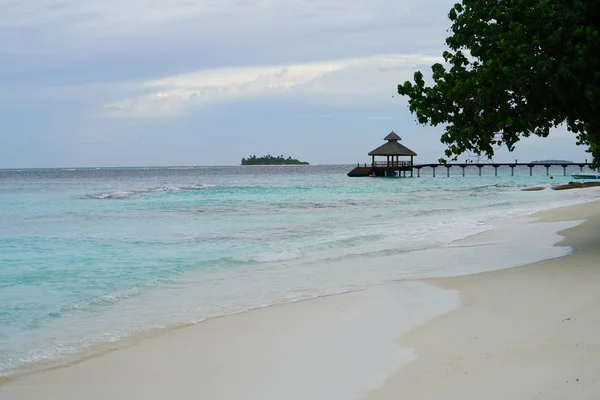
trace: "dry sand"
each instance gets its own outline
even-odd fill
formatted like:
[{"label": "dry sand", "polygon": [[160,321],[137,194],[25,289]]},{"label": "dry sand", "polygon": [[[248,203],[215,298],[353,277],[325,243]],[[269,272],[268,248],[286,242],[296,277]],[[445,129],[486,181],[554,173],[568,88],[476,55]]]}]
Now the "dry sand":
[{"label": "dry sand", "polygon": [[377,390],[364,397],[369,400],[384,399],[487,399],[600,399],[600,202],[596,202],[539,213],[540,221],[559,221],[587,219],[585,223],[560,233],[566,237],[559,245],[572,246],[574,250],[571,255],[520,267],[468,276],[433,280],[436,285],[461,292],[462,305],[459,309],[439,317],[415,329],[400,339],[399,345],[416,349],[418,358],[391,377]]},{"label": "dry sand", "polygon": [[[21,376],[0,384],[0,400],[37,399],[282,399],[351,399],[364,392],[367,399],[600,399],[600,393],[600,227],[600,201],[546,212],[540,216],[545,221],[589,220],[562,233],[567,236],[562,244],[574,247],[574,254],[522,267],[475,275],[425,281],[450,290],[443,290],[417,283],[383,285],[365,291],[268,308],[234,316],[215,319],[192,327],[179,329],[64,367]],[[419,301],[405,311],[394,305],[402,301],[407,290],[422,291],[424,285],[434,303],[447,304],[447,310],[419,309]],[[448,312],[406,333],[406,326],[419,324],[439,312]],[[449,312],[455,305],[458,291],[463,302],[461,307]],[[416,360],[409,349],[416,349]]]}]

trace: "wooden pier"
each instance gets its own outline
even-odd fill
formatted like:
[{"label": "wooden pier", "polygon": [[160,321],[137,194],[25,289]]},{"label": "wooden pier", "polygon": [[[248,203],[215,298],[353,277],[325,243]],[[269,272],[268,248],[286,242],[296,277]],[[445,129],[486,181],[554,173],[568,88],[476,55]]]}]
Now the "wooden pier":
[{"label": "wooden pier", "polygon": [[514,176],[516,167],[529,167],[529,176],[533,176],[533,168],[538,167],[544,167],[546,170],[546,175],[550,175],[550,167],[563,167],[563,175],[567,176],[567,168],[575,166],[582,171],[586,166],[591,168],[592,164],[587,162],[581,163],[517,163],[453,163],[441,164],[437,163],[427,164],[417,164],[413,165],[409,162],[405,162],[401,165],[384,165],[384,163],[377,163],[374,165],[365,164],[356,166],[348,175],[352,177],[371,176],[401,176],[407,176],[407,171],[412,178],[416,172],[416,176],[420,177],[422,168],[432,168],[432,177],[436,177],[436,172],[437,168],[446,169],[445,174],[448,178],[452,168],[461,168],[461,176],[465,176],[465,172],[466,168],[473,167],[478,168],[478,175],[481,176],[483,168],[494,168],[494,174],[498,177],[498,168],[503,167],[510,167],[511,172],[511,176]]},{"label": "wooden pier", "polygon": [[[450,163],[442,164],[438,163],[426,164],[413,164],[414,158],[417,154],[398,142],[402,139],[396,134],[392,132],[383,139],[388,142],[368,153],[372,158],[372,163],[359,164],[347,175],[353,177],[377,176],[382,177],[407,176],[413,177],[416,170],[416,176],[420,177],[422,168],[431,168],[433,177],[435,177],[437,168],[446,168],[445,174],[448,178],[452,168],[460,168],[462,176],[465,176],[465,172],[466,168],[473,167],[478,168],[478,173],[481,177],[483,168],[494,168],[495,177],[498,175],[498,168],[503,167],[510,167],[512,177],[515,173],[515,168],[520,167],[529,167],[529,176],[533,176],[533,168],[538,167],[545,167],[546,171],[546,176],[550,174],[550,168],[559,166],[563,168],[563,175],[567,176],[567,168],[577,166],[582,173],[584,167],[591,167],[592,164],[586,161],[582,163],[566,163],[562,162],[554,163],[537,162],[527,163],[520,163],[516,159],[514,163]],[[376,161],[375,156],[382,157],[386,157],[386,161]],[[410,160],[400,160],[400,157],[410,157]]]}]

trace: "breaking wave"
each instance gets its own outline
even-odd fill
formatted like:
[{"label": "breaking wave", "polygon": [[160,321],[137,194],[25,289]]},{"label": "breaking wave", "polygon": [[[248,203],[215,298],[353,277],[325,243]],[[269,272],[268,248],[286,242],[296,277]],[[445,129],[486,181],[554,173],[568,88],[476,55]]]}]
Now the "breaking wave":
[{"label": "breaking wave", "polygon": [[138,195],[146,195],[158,193],[203,190],[217,187],[217,185],[207,184],[202,184],[198,185],[169,186],[144,189],[124,190],[91,194],[87,195],[88,198],[97,199],[126,199]]}]

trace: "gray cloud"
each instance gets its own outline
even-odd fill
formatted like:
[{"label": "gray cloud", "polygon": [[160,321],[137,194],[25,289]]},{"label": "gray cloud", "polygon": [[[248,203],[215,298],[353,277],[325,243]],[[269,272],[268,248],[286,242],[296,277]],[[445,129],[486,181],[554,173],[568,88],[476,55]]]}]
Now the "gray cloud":
[{"label": "gray cloud", "polygon": [[[118,57],[125,68],[131,64],[146,76],[151,76],[154,69],[159,74],[183,72],[203,67],[237,66],[261,63],[292,63],[387,53],[413,52],[415,47],[427,50],[442,44],[446,13],[452,2],[448,0],[406,0],[402,2],[387,0],[271,0],[254,2],[234,0],[203,0],[195,2],[170,0],[157,1],[139,0],[73,0],[50,4],[45,0],[4,1],[0,18],[0,31],[7,40],[0,40],[2,53],[14,56],[41,56],[45,63],[63,68],[82,66],[93,69],[93,64],[105,68]],[[124,71],[125,77],[129,79],[131,74]]]},{"label": "gray cloud", "polygon": [[[405,99],[393,96],[397,84],[411,75],[415,68],[428,68],[431,59],[408,62],[390,62],[386,55],[422,57],[440,55],[449,22],[446,15],[455,0],[239,0],[0,0],[0,78],[4,83],[0,98],[0,115],[3,121],[0,151],[0,167],[15,166],[185,164],[233,164],[250,152],[290,153],[317,163],[356,162],[392,128],[417,147],[423,160],[434,160],[441,155],[440,129],[419,127],[407,109]],[[339,143],[337,132],[343,132],[348,144],[344,154],[315,153],[313,142]],[[569,135],[559,131],[556,139],[536,142],[536,155],[573,142]],[[225,146],[233,152],[221,155],[211,149]],[[129,118],[104,118],[107,111]],[[572,145],[568,154],[583,154]],[[524,151],[535,151],[523,144]]]}]

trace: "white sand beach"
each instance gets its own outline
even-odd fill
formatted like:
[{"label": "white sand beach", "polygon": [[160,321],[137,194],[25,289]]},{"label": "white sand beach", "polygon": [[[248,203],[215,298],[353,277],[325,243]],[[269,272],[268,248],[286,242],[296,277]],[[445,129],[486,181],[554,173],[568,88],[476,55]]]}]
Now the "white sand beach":
[{"label": "white sand beach", "polygon": [[545,212],[538,214],[539,221],[559,221],[587,219],[585,223],[560,233],[566,237],[559,245],[573,247],[573,254],[521,267],[467,276],[433,280],[436,285],[461,292],[462,307],[437,318],[413,330],[398,341],[400,345],[416,349],[417,359],[400,370],[377,390],[369,394],[366,399],[538,399],[600,399],[600,289],[598,285],[600,275],[600,202],[594,202]]},{"label": "white sand beach", "polygon": [[[453,399],[600,399],[600,335],[600,291],[597,286],[600,279],[600,201],[552,210],[539,214],[539,222],[587,221],[561,233],[565,238],[559,245],[573,247],[573,254],[520,267],[466,276],[376,286],[367,290],[267,308],[216,319],[140,339],[66,365],[13,377],[0,383],[0,399],[291,399]],[[467,239],[464,244],[493,239],[494,231]]]}]

